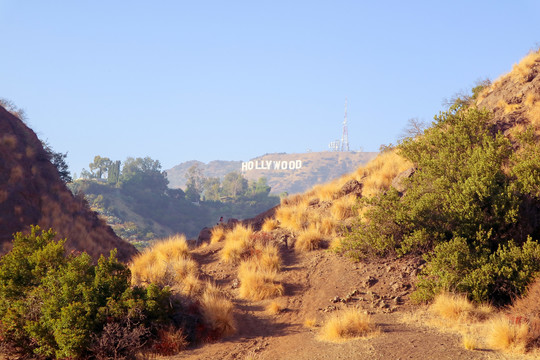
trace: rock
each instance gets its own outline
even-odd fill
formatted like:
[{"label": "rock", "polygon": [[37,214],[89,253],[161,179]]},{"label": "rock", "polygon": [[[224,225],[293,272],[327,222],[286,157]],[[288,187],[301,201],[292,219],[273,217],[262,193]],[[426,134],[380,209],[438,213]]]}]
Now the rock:
[{"label": "rock", "polygon": [[200,232],[198,236],[196,244],[199,245],[203,243],[204,242],[209,242],[211,237],[211,232],[210,228],[206,227],[204,227]]},{"label": "rock", "polygon": [[334,298],[330,300],[330,302],[335,303],[342,301],[340,300],[342,299],[338,296],[335,296]]},{"label": "rock", "polygon": [[235,289],[239,287],[239,281],[238,279],[234,279],[232,282],[231,286],[234,290]]},{"label": "rock", "polygon": [[404,285],[397,282],[396,282],[391,285],[392,290],[395,292],[399,291],[403,286]]},{"label": "rock", "polygon": [[404,185],[405,180],[413,176],[416,170],[414,167],[412,167],[402,172],[395,177],[392,181],[391,186],[395,188],[399,193],[403,193],[405,190],[405,183]]},{"label": "rock", "polygon": [[364,282],[366,287],[370,287],[377,283],[378,281],[375,277],[371,276],[369,276]]},{"label": "rock", "polygon": [[339,193],[340,198],[341,197],[346,195],[353,194],[357,196],[357,197],[361,196],[362,192],[363,184],[354,179],[352,179],[345,183],[342,187]]}]

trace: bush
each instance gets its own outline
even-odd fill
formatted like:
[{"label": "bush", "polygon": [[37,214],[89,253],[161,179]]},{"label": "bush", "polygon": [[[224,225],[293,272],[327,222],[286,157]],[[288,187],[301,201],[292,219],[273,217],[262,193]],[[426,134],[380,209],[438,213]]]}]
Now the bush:
[{"label": "bush", "polygon": [[[127,355],[144,344],[151,330],[165,323],[172,310],[167,289],[163,290],[154,285],[144,288],[130,286],[130,270],[117,260],[115,249],[108,258],[102,256],[95,266],[88,254],[75,252],[65,255],[64,241],[54,241],[55,233],[51,230],[42,232],[37,226],[31,228],[30,234],[17,233],[14,238],[12,250],[0,259],[0,337],[10,350],[22,354],[33,354],[48,358],[83,358],[91,355],[92,349],[97,349],[96,344],[107,344],[113,341],[120,343],[126,342],[130,345],[116,349],[118,356]],[[106,356],[99,352],[94,357]]]},{"label": "bush", "polygon": [[447,112],[436,117],[434,125],[415,139],[405,139],[398,147],[399,154],[415,165],[414,175],[403,181],[401,192],[392,188],[369,199],[362,199],[363,213],[357,224],[346,237],[341,248],[355,258],[361,258],[369,255],[398,256],[410,253],[423,254],[428,262],[419,283],[416,300],[428,300],[442,290],[465,292],[475,301],[489,300],[502,305],[521,293],[540,270],[539,244],[528,236],[540,234],[537,218],[540,207],[540,147],[533,132],[527,131],[518,137],[518,143],[514,144],[494,128],[490,112],[463,105],[455,105]]}]

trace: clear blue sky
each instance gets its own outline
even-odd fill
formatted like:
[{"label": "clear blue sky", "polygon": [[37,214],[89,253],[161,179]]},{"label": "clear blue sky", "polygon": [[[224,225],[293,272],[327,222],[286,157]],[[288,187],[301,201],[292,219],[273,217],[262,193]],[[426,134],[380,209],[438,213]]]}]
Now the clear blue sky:
[{"label": "clear blue sky", "polygon": [[186,160],[246,160],[265,153],[317,151],[327,150],[329,142],[341,137],[345,97],[348,98],[349,140],[352,150],[377,151],[380,145],[394,142],[409,118],[416,117],[429,121],[442,109],[442,100],[461,90],[470,89],[479,78],[495,78],[506,72],[540,41],[540,1],[312,1],[84,1],[0,0],[0,97],[8,98],[26,111],[29,125],[57,151],[67,152],[71,171],[79,173],[97,154],[122,161],[129,156],[159,159],[165,170]]}]

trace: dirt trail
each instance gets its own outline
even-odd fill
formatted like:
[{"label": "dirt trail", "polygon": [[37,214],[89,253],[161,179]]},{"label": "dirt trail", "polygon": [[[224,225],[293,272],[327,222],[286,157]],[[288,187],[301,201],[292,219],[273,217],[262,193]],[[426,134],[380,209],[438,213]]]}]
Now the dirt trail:
[{"label": "dirt trail", "polygon": [[[282,280],[285,285],[285,296],[273,300],[255,301],[238,300],[233,285],[236,280],[236,268],[219,260],[220,243],[194,250],[194,258],[200,263],[203,276],[216,282],[232,297],[236,307],[235,318],[238,330],[236,334],[215,343],[201,345],[168,359],[370,359],[509,359],[514,357],[487,350],[469,351],[464,349],[459,335],[439,332],[431,328],[401,322],[402,314],[415,309],[409,302],[409,295],[412,290],[412,281],[418,269],[418,258],[403,259],[389,263],[383,261],[356,264],[347,259],[324,250],[303,254],[299,254],[289,249],[282,249],[284,264],[282,268]],[[372,314],[381,332],[370,338],[337,343],[324,342],[317,339],[318,328],[308,328],[303,325],[306,319],[315,319],[319,325],[331,313],[345,307],[359,307]],[[268,315],[264,307],[272,301],[277,301],[285,310],[276,315]]]}]

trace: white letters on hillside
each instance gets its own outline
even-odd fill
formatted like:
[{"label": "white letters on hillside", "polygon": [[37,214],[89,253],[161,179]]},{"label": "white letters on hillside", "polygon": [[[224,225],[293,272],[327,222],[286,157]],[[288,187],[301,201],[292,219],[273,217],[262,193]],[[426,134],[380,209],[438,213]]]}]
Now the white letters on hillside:
[{"label": "white letters on hillside", "polygon": [[256,161],[242,162],[242,171],[259,170],[296,170],[302,168],[302,161],[300,160],[283,161],[261,160],[254,160]]}]

